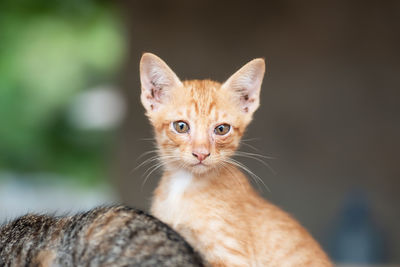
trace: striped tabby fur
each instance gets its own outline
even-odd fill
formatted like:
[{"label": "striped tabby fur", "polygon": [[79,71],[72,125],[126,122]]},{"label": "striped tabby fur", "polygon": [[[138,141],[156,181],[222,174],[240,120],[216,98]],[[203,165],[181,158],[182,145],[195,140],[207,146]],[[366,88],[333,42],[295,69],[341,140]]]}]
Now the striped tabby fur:
[{"label": "striped tabby fur", "polygon": [[56,217],[41,215],[28,214],[8,223],[0,228],[0,266],[186,266],[203,266],[200,258],[186,242],[185,240],[169,227],[153,217],[135,209],[123,206],[114,206],[110,207],[100,207],[74,216]]}]

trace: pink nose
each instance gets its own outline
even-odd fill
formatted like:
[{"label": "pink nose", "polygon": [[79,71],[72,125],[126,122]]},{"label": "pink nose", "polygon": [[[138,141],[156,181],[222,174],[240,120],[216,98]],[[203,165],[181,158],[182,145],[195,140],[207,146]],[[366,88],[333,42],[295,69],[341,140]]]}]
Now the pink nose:
[{"label": "pink nose", "polygon": [[191,154],[195,157],[201,162],[207,158],[209,155],[210,157],[210,153],[206,154],[207,153],[197,153],[194,152]]}]

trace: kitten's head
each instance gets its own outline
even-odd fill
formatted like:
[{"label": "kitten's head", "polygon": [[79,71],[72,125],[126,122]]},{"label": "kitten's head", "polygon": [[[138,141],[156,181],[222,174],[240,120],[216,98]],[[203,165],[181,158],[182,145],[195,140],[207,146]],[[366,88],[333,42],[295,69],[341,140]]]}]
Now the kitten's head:
[{"label": "kitten's head", "polygon": [[146,114],[154,127],[157,142],[161,157],[167,166],[181,168],[196,174],[200,174],[220,168],[229,163],[229,157],[233,155],[245,130],[259,104],[260,89],[265,69],[264,60],[260,58],[252,60],[235,73],[223,84],[208,80],[191,80],[182,82],[163,60],[151,53],[145,53],[142,57],[140,64],[140,74],[142,89],[141,100],[146,110]]}]

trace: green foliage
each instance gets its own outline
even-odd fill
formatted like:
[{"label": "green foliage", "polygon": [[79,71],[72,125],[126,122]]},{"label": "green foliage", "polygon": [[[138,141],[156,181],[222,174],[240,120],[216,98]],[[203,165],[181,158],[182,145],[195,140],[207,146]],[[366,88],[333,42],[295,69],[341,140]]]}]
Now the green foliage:
[{"label": "green foliage", "polygon": [[55,172],[90,182],[104,172],[104,158],[111,140],[112,133],[87,133],[74,130],[65,119],[67,107],[71,100],[78,92],[100,84],[114,82],[116,69],[122,59],[124,48],[118,18],[112,7],[100,2],[83,0],[67,1],[4,0],[0,4],[0,169],[33,172]]}]

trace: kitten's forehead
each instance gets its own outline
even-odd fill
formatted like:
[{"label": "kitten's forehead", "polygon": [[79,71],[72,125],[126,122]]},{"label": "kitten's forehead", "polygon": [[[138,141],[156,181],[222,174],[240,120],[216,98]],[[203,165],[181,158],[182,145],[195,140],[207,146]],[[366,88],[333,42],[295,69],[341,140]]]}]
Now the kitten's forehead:
[{"label": "kitten's forehead", "polygon": [[217,82],[209,80],[187,80],[189,81],[184,81],[183,84],[185,89],[190,92],[190,96],[195,100],[198,100],[198,102],[207,102],[212,101],[213,98],[215,98],[215,95],[220,88],[221,84]]},{"label": "kitten's forehead", "polygon": [[191,80],[183,82],[184,89],[187,93],[187,97],[190,98],[186,100],[194,109],[197,114],[209,114],[215,111],[221,99],[219,95],[221,86],[221,84],[217,82],[209,80]]}]

